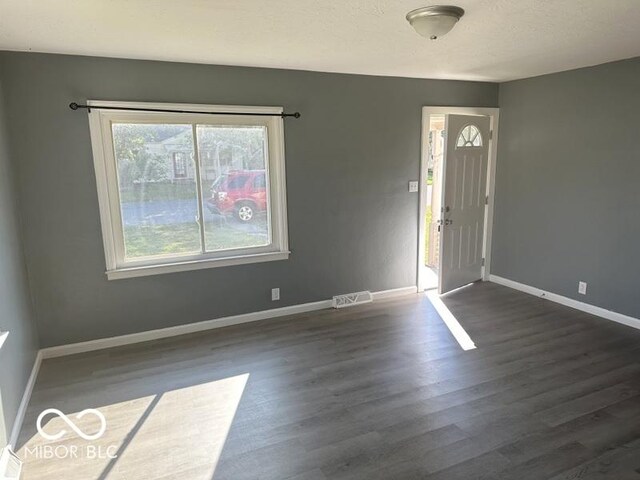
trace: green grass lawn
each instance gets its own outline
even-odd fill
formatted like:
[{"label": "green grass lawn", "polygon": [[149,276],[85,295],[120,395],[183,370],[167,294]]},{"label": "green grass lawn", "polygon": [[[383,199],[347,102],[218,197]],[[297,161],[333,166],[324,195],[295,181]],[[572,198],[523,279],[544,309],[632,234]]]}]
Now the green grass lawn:
[{"label": "green grass lawn", "polygon": [[[146,256],[197,253],[200,253],[200,237],[198,225],[193,223],[171,225],[131,226],[125,228],[125,238],[126,258],[133,259]],[[233,225],[219,225],[213,222],[207,222],[205,229],[205,239],[207,251],[235,248],[259,246],[267,243],[267,234],[251,234],[233,227]],[[266,223],[260,219],[256,219],[257,224],[264,227]]]}]

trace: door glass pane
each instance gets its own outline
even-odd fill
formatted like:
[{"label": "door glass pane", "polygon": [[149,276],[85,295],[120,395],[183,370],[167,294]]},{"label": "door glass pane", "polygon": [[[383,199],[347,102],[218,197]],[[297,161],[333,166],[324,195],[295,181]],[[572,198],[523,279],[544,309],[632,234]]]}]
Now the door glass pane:
[{"label": "door glass pane", "polygon": [[482,146],[482,137],[477,127],[473,125],[466,125],[460,133],[457,139],[456,147],[475,147]]},{"label": "door glass pane", "polygon": [[200,232],[197,217],[198,213],[192,129],[191,125],[114,123],[112,127],[115,155],[117,164],[118,180],[124,236],[125,260],[133,260],[148,257],[186,255],[201,252]]},{"label": "door glass pane", "polygon": [[198,149],[202,182],[204,222],[205,230],[205,249],[210,252],[231,249],[264,246],[270,244],[269,213],[268,164],[266,143],[268,130],[262,126],[243,126],[197,125]]}]

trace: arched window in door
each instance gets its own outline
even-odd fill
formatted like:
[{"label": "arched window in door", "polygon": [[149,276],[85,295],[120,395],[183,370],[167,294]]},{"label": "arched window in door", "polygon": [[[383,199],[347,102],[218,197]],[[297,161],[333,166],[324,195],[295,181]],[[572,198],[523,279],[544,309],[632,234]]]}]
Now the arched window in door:
[{"label": "arched window in door", "polygon": [[461,131],[457,139],[456,143],[456,147],[479,147],[483,145],[481,133],[475,125],[466,125]]}]

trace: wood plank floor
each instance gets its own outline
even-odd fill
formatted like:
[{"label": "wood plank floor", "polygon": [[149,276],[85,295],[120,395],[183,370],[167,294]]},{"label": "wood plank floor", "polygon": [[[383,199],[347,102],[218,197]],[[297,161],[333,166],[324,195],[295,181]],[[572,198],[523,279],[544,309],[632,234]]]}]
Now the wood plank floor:
[{"label": "wood plank floor", "polygon": [[[19,455],[26,460],[24,479],[230,479],[320,479],[527,479],[640,480],[640,332],[494,284],[480,283],[446,296],[444,301],[477,345],[477,350],[462,351],[424,295],[413,295],[342,310],[330,310],[232,327],[197,334],[45,361],[39,375],[21,437]],[[99,425],[91,414],[75,420],[74,415],[87,408],[98,408],[107,418],[107,430],[99,440],[82,441],[58,415],[47,416],[44,429],[50,436],[66,428],[67,432],[60,440],[44,440],[35,430],[37,414],[51,406],[65,412],[84,433],[95,432]],[[58,448],[59,457],[74,446],[80,448],[76,458],[46,459],[37,449],[46,445]],[[117,458],[92,458],[89,445],[117,454]]]}]

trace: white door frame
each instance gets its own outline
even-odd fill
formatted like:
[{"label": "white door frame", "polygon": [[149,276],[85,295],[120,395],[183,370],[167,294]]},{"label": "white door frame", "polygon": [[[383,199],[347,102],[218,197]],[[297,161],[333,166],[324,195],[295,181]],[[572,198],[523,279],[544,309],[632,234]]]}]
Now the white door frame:
[{"label": "white door frame", "polygon": [[422,112],[421,150],[419,202],[419,236],[417,288],[422,292],[425,288],[425,273],[426,268],[424,264],[426,228],[424,223],[427,201],[427,190],[426,185],[428,173],[428,136],[431,115],[438,115],[451,114],[485,116],[490,117],[490,131],[487,182],[487,195],[489,199],[488,205],[485,211],[485,219],[483,241],[483,257],[485,261],[482,271],[482,278],[485,282],[489,279],[491,262],[491,245],[493,225],[496,165],[497,161],[497,149],[499,118],[499,108],[479,107],[458,107],[424,106]]}]

